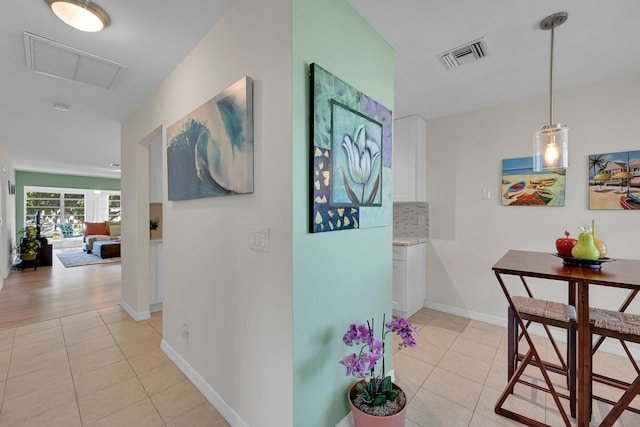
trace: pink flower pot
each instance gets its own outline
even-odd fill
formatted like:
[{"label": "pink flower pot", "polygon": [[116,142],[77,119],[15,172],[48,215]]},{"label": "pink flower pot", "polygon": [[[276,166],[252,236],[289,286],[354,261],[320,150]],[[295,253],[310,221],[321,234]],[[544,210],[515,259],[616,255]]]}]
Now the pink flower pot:
[{"label": "pink flower pot", "polygon": [[[389,416],[374,416],[363,412],[353,405],[352,401],[356,393],[356,383],[350,388],[349,395],[349,401],[354,421],[354,427],[405,427],[406,411],[406,403],[400,412]],[[394,390],[401,390],[395,383],[392,386]]]}]

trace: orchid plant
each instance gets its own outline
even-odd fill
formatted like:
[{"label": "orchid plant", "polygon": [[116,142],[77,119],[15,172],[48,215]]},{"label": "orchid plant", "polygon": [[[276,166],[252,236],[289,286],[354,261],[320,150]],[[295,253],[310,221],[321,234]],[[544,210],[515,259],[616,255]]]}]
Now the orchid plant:
[{"label": "orchid plant", "polygon": [[[415,348],[417,344],[418,331],[404,318],[397,318],[386,324],[383,315],[383,323],[385,327],[382,332],[380,340],[374,338],[374,323],[373,319],[365,324],[357,325],[351,324],[342,341],[348,346],[361,345],[359,352],[348,355],[339,363],[346,367],[346,375],[365,379],[364,384],[359,382],[357,386],[358,393],[362,395],[364,402],[375,407],[396,399],[398,393],[392,389],[392,382],[390,376],[385,376],[385,364],[384,360],[385,344],[385,338],[388,333],[395,332],[403,339],[398,348],[408,347]],[[382,358],[382,366],[379,376],[375,371],[376,363]]]}]

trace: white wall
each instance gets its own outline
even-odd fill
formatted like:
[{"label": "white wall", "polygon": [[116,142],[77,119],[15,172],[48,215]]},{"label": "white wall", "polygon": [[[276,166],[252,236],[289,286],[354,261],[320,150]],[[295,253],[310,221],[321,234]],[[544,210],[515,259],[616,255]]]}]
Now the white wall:
[{"label": "white wall", "polygon": [[[570,127],[570,167],[567,172],[565,207],[501,207],[501,160],[507,158],[531,156],[533,133],[548,120],[548,95],[434,120],[428,121],[427,185],[430,208],[430,241],[428,254],[427,305],[490,321],[506,322],[506,302],[491,268],[509,248],[555,253],[555,239],[562,236],[565,229],[577,237],[579,225],[589,226],[595,218],[598,236],[609,246],[608,257],[640,259],[640,215],[635,211],[588,210],[588,155],[640,149],[640,74],[624,78],[554,93],[554,117]],[[595,291],[590,300],[598,306],[616,308],[621,301],[619,291]],[[566,286],[553,287],[541,282],[535,285],[537,296],[562,299],[566,297]],[[481,200],[482,187],[491,189],[492,200]],[[639,313],[639,301],[631,309]]]},{"label": "white wall", "polygon": [[[163,191],[164,263],[162,271],[164,303],[163,332],[164,346],[181,364],[233,425],[270,426],[292,426],[292,307],[291,96],[291,1],[238,0],[230,11],[213,28],[122,127],[123,275],[123,301],[139,313],[148,308],[147,284],[149,247],[143,237],[148,235],[148,220],[142,210],[148,211],[148,140],[158,125],[165,129],[245,75],[254,79],[254,164],[255,189],[253,194],[172,202],[167,200],[166,184]],[[270,228],[270,251],[266,253],[249,250],[249,229],[257,226]],[[183,339],[182,328],[185,323],[189,328],[189,340]],[[163,130],[163,160],[166,166],[166,142]]]},{"label": "white wall", "polygon": [[1,171],[0,175],[1,179],[0,196],[0,260],[3,260],[0,266],[0,291],[3,287],[3,279],[9,275],[13,262],[14,255],[12,249],[15,244],[15,235],[17,231],[15,224],[15,194],[9,194],[8,181],[15,185],[15,171],[5,153],[4,145],[0,142],[0,165]]}]

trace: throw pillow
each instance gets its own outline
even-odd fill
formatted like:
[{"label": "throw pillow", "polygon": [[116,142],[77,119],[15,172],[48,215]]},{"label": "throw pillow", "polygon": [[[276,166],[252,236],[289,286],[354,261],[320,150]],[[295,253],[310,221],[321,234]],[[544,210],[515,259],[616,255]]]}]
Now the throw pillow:
[{"label": "throw pillow", "polygon": [[85,235],[109,235],[106,225],[104,222],[96,223],[89,222],[85,222]]},{"label": "throw pillow", "polygon": [[119,225],[110,225],[109,228],[109,235],[112,236],[120,236],[121,234],[121,226]]},{"label": "throw pillow", "polygon": [[120,222],[118,221],[105,221],[106,226],[109,233],[111,236],[111,227],[115,225],[120,225]]}]

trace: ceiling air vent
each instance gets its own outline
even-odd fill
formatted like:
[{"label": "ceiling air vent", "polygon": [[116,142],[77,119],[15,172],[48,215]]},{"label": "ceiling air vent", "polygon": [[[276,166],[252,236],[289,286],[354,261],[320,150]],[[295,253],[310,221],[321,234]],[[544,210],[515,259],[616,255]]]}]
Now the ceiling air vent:
[{"label": "ceiling air vent", "polygon": [[118,63],[62,44],[24,31],[25,52],[27,68],[31,71],[50,76],[78,82],[110,90],[128,67]]},{"label": "ceiling air vent", "polygon": [[452,70],[462,65],[482,58],[488,55],[484,38],[481,38],[440,54],[438,56],[448,69]]}]

